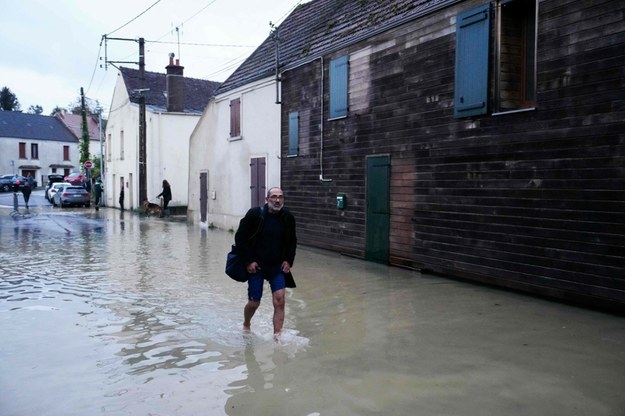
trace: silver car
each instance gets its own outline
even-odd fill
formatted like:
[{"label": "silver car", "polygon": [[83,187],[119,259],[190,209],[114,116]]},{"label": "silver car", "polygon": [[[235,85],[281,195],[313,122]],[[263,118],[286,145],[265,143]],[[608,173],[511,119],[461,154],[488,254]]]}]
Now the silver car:
[{"label": "silver car", "polygon": [[71,184],[67,182],[57,182],[52,184],[50,188],[47,190],[47,194],[46,197],[50,202],[50,203],[54,204],[54,202],[53,198],[55,193],[60,189],[66,186],[71,186]]},{"label": "silver car", "polygon": [[86,189],[81,186],[73,186],[65,186],[61,188],[54,194],[53,201],[53,205],[62,207],[69,206],[81,206],[89,207],[91,203],[91,195]]}]

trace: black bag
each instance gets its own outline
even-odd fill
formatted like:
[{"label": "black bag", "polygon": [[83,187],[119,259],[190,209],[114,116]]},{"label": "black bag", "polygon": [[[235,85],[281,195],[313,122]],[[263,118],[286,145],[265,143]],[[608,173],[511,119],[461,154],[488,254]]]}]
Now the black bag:
[{"label": "black bag", "polygon": [[231,251],[227,254],[227,258],[225,270],[225,273],[234,280],[240,282],[247,282],[249,275],[246,269],[246,265],[242,262],[238,254],[236,245],[232,245]]}]

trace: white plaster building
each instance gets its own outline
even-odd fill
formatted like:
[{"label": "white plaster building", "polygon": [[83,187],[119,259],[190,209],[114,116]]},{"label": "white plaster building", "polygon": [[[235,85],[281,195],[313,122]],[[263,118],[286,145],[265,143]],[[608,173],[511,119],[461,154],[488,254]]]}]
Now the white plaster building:
[{"label": "white plaster building", "polygon": [[280,185],[280,107],[276,102],[276,89],[275,80],[270,76],[218,94],[210,102],[191,138],[191,156],[190,160],[188,221],[201,222],[225,229],[236,229],[240,219],[250,207],[264,205],[266,192],[269,187]]},{"label": "white plaster building", "polygon": [[166,179],[170,183],[172,191],[172,200],[169,205],[174,210],[184,211],[188,203],[189,145],[189,138],[209,100],[219,85],[215,82],[183,77],[183,68],[170,57],[170,63],[167,67],[167,74],[145,71],[143,83],[139,78],[140,74],[138,70],[121,68],[112,98],[105,136],[105,205],[119,207],[118,199],[123,186],[124,191],[124,208],[133,209],[141,206],[139,187],[139,139],[140,97],[144,93],[146,104],[146,188],[147,198],[152,202],[158,203],[156,196],[162,191],[162,181]]},{"label": "white plaster building", "polygon": [[29,174],[35,178],[39,186],[46,184],[48,175],[53,173],[66,175],[75,170],[79,170],[80,158],[77,138],[71,132],[61,121],[54,117],[9,111],[0,111],[0,174],[16,174],[25,176]]}]

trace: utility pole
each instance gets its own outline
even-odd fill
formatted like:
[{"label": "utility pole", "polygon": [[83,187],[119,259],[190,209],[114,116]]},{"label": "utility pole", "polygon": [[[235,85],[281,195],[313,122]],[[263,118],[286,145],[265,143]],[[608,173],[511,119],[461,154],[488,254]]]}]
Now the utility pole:
[{"label": "utility pole", "polygon": [[145,42],[144,38],[139,38],[139,62],[117,61],[109,61],[107,55],[108,51],[106,41],[110,40],[129,41],[136,41],[136,39],[118,38],[112,38],[102,35],[105,42],[105,64],[114,63],[122,63],[139,64],[139,69],[140,87],[138,91],[140,93],[139,102],[139,159],[138,163],[139,175],[139,205],[143,201],[147,199],[147,139],[146,122],[146,112],[145,93],[147,90],[145,87]]},{"label": "utility pole", "polygon": [[144,38],[139,38],[139,67],[140,89],[141,88],[139,106],[139,141],[139,204],[148,199],[147,194],[147,176],[146,125],[146,114],[145,91],[145,71]]}]

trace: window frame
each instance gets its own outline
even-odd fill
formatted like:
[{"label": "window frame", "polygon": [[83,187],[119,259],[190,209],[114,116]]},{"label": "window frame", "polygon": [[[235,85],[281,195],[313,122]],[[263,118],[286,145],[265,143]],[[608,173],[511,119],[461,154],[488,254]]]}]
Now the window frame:
[{"label": "window frame", "polygon": [[[536,106],[537,76],[536,62],[537,48],[538,4],[537,0],[497,0],[493,4],[487,3],[458,13],[456,21],[456,51],[454,101],[454,118],[463,118],[487,115],[497,115],[534,110]],[[507,65],[514,70],[506,72],[505,68],[508,62],[513,62],[514,53],[504,55],[505,45],[519,46],[517,65]],[[517,29],[522,26],[523,40],[515,45],[513,36],[504,37],[517,22]],[[515,5],[517,12],[508,12],[510,24],[506,24],[502,8]],[[511,105],[515,100],[508,98],[511,92],[516,92],[518,105]],[[516,77],[518,85],[516,89],[510,88],[504,89],[504,85],[511,85]],[[519,20],[518,11],[519,6],[525,12]]]},{"label": "window frame", "polygon": [[[495,40],[495,53],[493,73],[494,83],[493,90],[493,115],[532,110],[536,107],[536,80],[537,22],[538,15],[537,11],[538,5],[535,0],[501,0],[496,3],[495,23],[496,27]],[[522,40],[519,46],[521,58],[517,64],[522,68],[512,75],[519,77],[519,86],[515,92],[520,96],[518,105],[514,107],[507,107],[502,103],[509,90],[505,90],[502,86],[505,78],[502,74],[507,63],[504,45],[508,44],[504,37],[511,29],[509,24],[504,24],[504,18],[510,13],[514,16],[514,23],[520,23],[521,36]],[[507,6],[526,7],[526,12],[522,21],[518,18],[519,12],[503,12]]]},{"label": "window frame", "polygon": [[287,157],[293,157],[298,156],[299,152],[299,111],[293,111],[289,113],[288,121],[288,144]]},{"label": "window frame", "polygon": [[241,137],[241,98],[240,97],[230,100],[229,106],[230,110],[230,139],[235,139]]},{"label": "window frame", "polygon": [[334,120],[348,117],[349,107],[349,55],[346,54],[330,60],[329,69],[329,99],[328,120]]},{"label": "window frame", "polygon": [[119,156],[120,154],[120,160],[124,160],[125,155],[124,154],[124,130],[120,130],[120,151]]},{"label": "window frame", "polygon": [[19,148],[18,146],[19,155],[19,159],[27,159],[26,144],[26,142],[19,142]]}]

